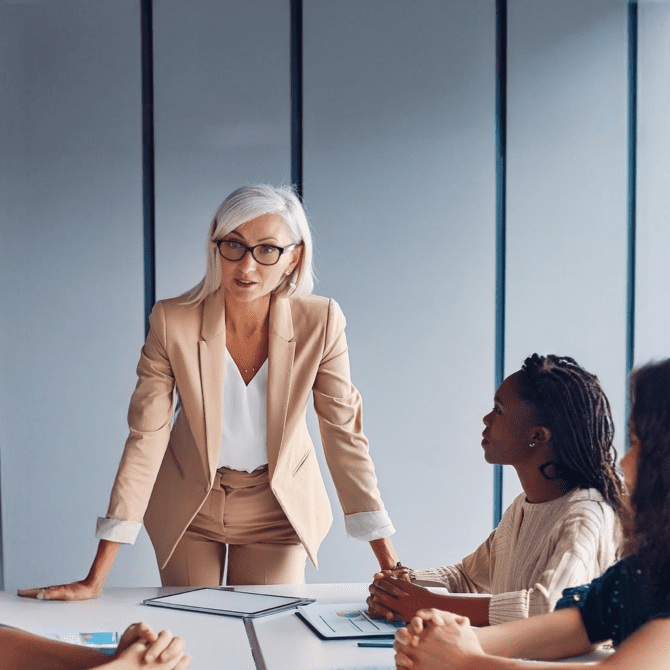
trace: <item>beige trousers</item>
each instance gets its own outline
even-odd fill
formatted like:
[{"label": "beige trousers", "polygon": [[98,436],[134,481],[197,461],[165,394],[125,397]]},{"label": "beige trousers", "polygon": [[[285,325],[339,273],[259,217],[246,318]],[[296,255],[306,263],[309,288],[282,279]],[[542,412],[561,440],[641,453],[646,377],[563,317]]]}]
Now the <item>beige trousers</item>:
[{"label": "beige trousers", "polygon": [[[212,491],[180,541],[169,561],[160,573],[163,586],[206,586],[260,584],[304,583],[306,556],[304,548],[270,488],[267,464],[250,473],[221,468],[217,472]],[[227,559],[227,578],[224,580]]]}]

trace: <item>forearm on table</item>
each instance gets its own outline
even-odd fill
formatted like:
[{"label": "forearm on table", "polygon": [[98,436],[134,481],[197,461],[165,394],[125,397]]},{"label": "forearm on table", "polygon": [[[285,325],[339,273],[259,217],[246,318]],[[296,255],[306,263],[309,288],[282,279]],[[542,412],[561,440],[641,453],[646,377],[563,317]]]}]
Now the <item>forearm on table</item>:
[{"label": "forearm on table", "polygon": [[476,666],[477,670],[577,670],[588,670],[594,667],[593,663],[574,662],[576,663],[549,662],[534,662],[530,663],[524,660],[506,658],[498,656],[488,656],[482,658],[478,657]]},{"label": "forearm on table", "polygon": [[489,622],[489,609],[490,597],[484,596],[471,597],[467,596],[437,594],[427,591],[430,595],[426,596],[430,604],[421,608],[431,607],[441,610],[448,611],[461,616],[467,616],[472,626],[488,626]]},{"label": "forearm on table", "polygon": [[670,618],[665,617],[649,621],[622,642],[614,653],[601,663],[602,667],[608,670],[629,670],[634,667],[646,670],[666,670],[670,665]]},{"label": "forearm on table", "polygon": [[553,660],[585,654],[593,650],[595,646],[588,639],[580,612],[575,608],[566,609],[480,629],[476,631],[480,643],[486,653],[509,658],[522,658],[544,660]]},{"label": "forearm on table", "polygon": [[31,634],[25,631],[0,629],[0,670],[15,670],[22,668],[33,670],[80,670],[97,667],[109,661],[110,657],[103,653],[83,647],[60,642]]}]

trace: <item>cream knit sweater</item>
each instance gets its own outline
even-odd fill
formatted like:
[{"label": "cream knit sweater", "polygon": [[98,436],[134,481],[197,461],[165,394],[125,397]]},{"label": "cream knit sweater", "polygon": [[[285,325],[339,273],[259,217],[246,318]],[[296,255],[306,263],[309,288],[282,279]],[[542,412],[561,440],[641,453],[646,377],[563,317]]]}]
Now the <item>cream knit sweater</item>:
[{"label": "cream knit sweater", "polygon": [[545,503],[533,504],[526,502],[524,493],[518,496],[504,514],[498,527],[478,549],[455,566],[431,568],[413,571],[415,583],[425,586],[446,586],[452,593],[483,593],[492,595],[489,607],[489,622],[495,624],[551,611],[565,588],[587,583],[604,572],[617,557],[621,536],[620,525],[612,509],[595,489],[572,491],[558,499]]}]

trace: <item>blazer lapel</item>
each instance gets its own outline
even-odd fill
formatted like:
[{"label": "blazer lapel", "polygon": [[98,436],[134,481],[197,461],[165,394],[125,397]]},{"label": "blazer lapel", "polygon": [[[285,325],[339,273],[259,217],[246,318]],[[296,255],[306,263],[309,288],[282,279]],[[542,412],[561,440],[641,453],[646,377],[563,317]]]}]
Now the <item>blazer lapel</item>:
[{"label": "blazer lapel", "polygon": [[225,308],[222,289],[205,299],[201,332],[202,339],[199,343],[199,358],[202,387],[206,437],[206,453],[201,453],[211,483],[218,463],[222,435],[223,391],[226,342],[225,331]]},{"label": "blazer lapel", "polygon": [[295,342],[291,341],[294,336],[290,305],[290,301],[285,298],[277,298],[273,296],[271,301],[269,331],[268,374],[267,399],[267,444],[269,475],[273,475],[281,450],[286,419],[295,349]]}]

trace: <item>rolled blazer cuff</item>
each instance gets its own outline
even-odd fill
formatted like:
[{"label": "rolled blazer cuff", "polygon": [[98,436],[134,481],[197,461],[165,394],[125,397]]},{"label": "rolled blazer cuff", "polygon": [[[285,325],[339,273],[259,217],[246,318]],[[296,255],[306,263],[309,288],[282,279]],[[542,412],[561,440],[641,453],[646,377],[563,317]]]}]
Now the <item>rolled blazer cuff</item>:
[{"label": "rolled blazer cuff", "polygon": [[107,518],[98,518],[96,526],[96,538],[121,543],[134,544],[142,526],[141,522],[137,522]]},{"label": "rolled blazer cuff", "polygon": [[390,518],[385,510],[379,511],[363,512],[345,515],[344,519],[345,523],[345,529],[348,536],[361,541],[369,541],[389,537],[396,532]]}]

